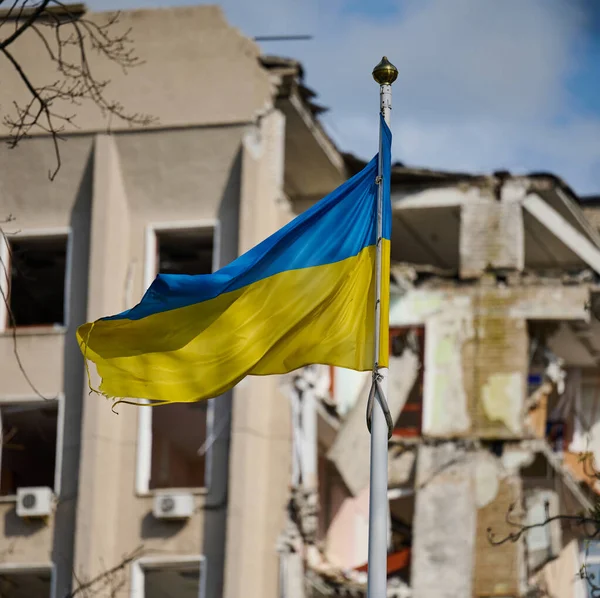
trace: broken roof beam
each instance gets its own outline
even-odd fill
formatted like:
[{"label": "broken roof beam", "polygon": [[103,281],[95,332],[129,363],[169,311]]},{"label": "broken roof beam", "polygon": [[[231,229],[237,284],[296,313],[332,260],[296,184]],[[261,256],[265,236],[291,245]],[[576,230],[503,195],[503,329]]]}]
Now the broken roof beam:
[{"label": "broken roof beam", "polygon": [[598,274],[600,274],[600,249],[585,235],[580,232],[573,226],[556,210],[552,207],[537,194],[529,193],[523,201],[523,208],[556,237],[575,254]]},{"label": "broken roof beam", "polygon": [[434,289],[421,287],[408,290],[401,298],[393,301],[390,310],[390,325],[399,327],[423,325],[449,311],[472,312],[476,307],[479,312],[492,314],[496,303],[502,301],[506,303],[509,318],[523,318],[529,320],[590,321],[590,313],[586,306],[589,302],[590,294],[589,284],[565,286],[557,283],[515,287],[461,287]]},{"label": "broken roof beam", "polygon": [[417,190],[403,191],[396,191],[392,190],[391,196],[393,211],[399,211],[415,209],[421,210],[429,208],[437,208],[460,207],[467,203],[475,201],[479,198],[479,189],[475,187],[467,187],[453,186],[430,187]]},{"label": "broken roof beam", "polygon": [[548,463],[555,471],[572,496],[584,510],[591,511],[594,507],[593,503],[580,486],[577,480],[568,467],[564,465],[560,456],[554,453],[544,438],[539,440],[525,441],[521,443],[523,447],[542,454]]},{"label": "broken roof beam", "polygon": [[[85,3],[62,3],[58,5],[51,5],[44,7],[43,11],[42,18],[46,18],[50,15],[59,16],[66,15],[70,17],[75,16],[80,16],[88,12]],[[0,10],[0,20],[13,21],[20,20],[24,20],[33,15],[39,10],[39,6],[34,5],[28,6],[23,5],[18,8],[14,6],[13,7]]]}]

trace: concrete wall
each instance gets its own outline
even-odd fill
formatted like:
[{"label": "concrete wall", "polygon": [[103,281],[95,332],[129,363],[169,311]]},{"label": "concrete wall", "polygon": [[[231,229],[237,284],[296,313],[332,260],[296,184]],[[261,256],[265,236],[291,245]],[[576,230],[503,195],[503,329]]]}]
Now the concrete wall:
[{"label": "concrete wall", "polygon": [[415,512],[413,524],[413,537],[411,575],[411,582],[414,598],[470,598],[473,594],[472,575],[474,560],[474,549],[476,522],[476,507],[473,480],[473,458],[467,451],[449,442],[436,447],[422,446],[418,449]]},{"label": "concrete wall", "polygon": [[[132,467],[126,451],[122,450],[122,437],[135,420],[127,415],[116,416],[110,411],[108,401],[84,391],[82,432],[83,446],[80,467],[80,483],[77,510],[77,529],[74,571],[79,578],[98,575],[107,565],[112,566],[118,562],[117,551],[125,548],[118,543],[119,533],[124,530],[119,524],[119,511],[128,509],[120,500],[120,482],[126,470],[131,474]],[[118,313],[123,307],[123,290],[125,283],[129,251],[129,210],[122,183],[114,139],[105,135],[98,135],[95,140],[92,209],[90,239],[89,288],[87,318],[93,320],[108,314]],[[93,374],[91,383],[97,388],[99,381]]]},{"label": "concrete wall", "polygon": [[441,439],[474,436],[485,438],[519,438],[523,433],[525,386],[528,367],[528,349],[527,320],[585,320],[589,317],[583,308],[589,294],[588,288],[543,285],[517,288],[485,282],[469,288],[449,286],[443,289],[421,289],[410,291],[391,309],[390,326],[425,325],[426,342],[423,420],[423,434]]},{"label": "concrete wall", "polygon": [[418,448],[416,490],[416,505],[413,524],[412,569],[412,585],[415,598],[445,597],[466,598],[473,596],[519,596],[523,587],[525,570],[522,544],[510,542],[494,546],[490,541],[488,529],[499,539],[514,531],[505,520],[512,506],[520,504],[522,493],[519,471],[519,459],[506,452],[503,458],[498,458],[487,451],[450,442],[442,442],[434,445],[422,445]]},{"label": "concrete wall", "polygon": [[[23,520],[17,517],[14,501],[0,503],[0,543],[7,553],[2,556],[3,562],[26,563],[57,563],[57,595],[64,595],[70,586],[73,561],[73,540],[78,480],[83,372],[80,353],[75,341],[74,330],[85,321],[88,283],[88,258],[93,149],[93,137],[81,136],[64,145],[62,176],[50,185],[47,174],[54,160],[51,142],[46,139],[29,139],[14,151],[0,146],[0,162],[4,165],[0,185],[0,219],[12,213],[16,221],[3,227],[6,233],[28,233],[39,229],[71,228],[71,250],[70,254],[71,285],[68,297],[70,311],[66,329],[19,331],[16,341],[17,351],[27,375],[35,387],[47,398],[64,393],[64,434],[62,460],[61,490],[54,513],[45,523]],[[35,391],[20,370],[14,351],[15,343],[9,331],[0,334],[0,400],[35,396]]]},{"label": "concrete wall", "polygon": [[[276,598],[278,589],[278,558],[276,547],[278,537],[284,527],[289,484],[291,473],[291,430],[290,409],[287,397],[280,390],[279,377],[257,377],[243,380],[234,391],[227,529],[224,596],[230,598],[245,596],[249,592],[262,598]],[[280,113],[273,112],[261,121],[259,126],[244,138],[242,154],[242,193],[240,207],[240,254],[255,245],[286,223],[291,215],[287,204],[282,201],[283,173],[272,170],[273,156],[284,151],[284,119]]]},{"label": "concrete wall", "polygon": [[71,586],[74,561],[74,540],[76,533],[76,511],[79,482],[79,469],[81,449],[81,430],[83,403],[82,393],[85,377],[81,362],[81,354],[75,335],[77,327],[86,321],[88,299],[89,271],[89,259],[94,157],[90,150],[79,190],[71,214],[71,246],[72,250],[71,263],[71,286],[68,292],[70,311],[70,317],[64,340],[63,384],[65,399],[65,406],[63,426],[63,446],[61,480],[61,495],[55,513],[55,531],[52,555],[52,561],[57,565],[56,578],[56,596],[67,595]]},{"label": "concrete wall", "polygon": [[477,521],[475,541],[474,566],[472,573],[474,596],[518,596],[521,590],[522,574],[525,570],[522,543],[507,542],[498,546],[492,545],[489,539],[488,530],[492,530],[498,539],[514,531],[506,522],[507,515],[513,506],[521,503],[521,481],[519,477],[503,475],[496,460],[491,454],[479,453],[475,469],[475,482],[477,505]]},{"label": "concrete wall", "polygon": [[[90,303],[88,318],[119,311],[128,306],[126,287],[132,286],[130,302],[139,300],[144,291],[144,265],[146,257],[146,234],[148,226],[160,223],[221,220],[221,264],[231,260],[237,252],[241,128],[217,129],[210,128],[163,133],[151,132],[99,139],[107,154],[97,172],[100,181],[105,181],[108,186],[95,189],[92,246],[90,277],[98,281],[102,290],[95,294],[93,280],[90,285],[90,295],[103,297],[102,304]],[[213,447],[212,482],[208,493],[196,495],[196,512],[186,524],[158,522],[151,514],[152,496],[135,497],[139,408],[123,405],[116,416],[101,397],[90,395],[86,400],[83,434],[85,444],[81,468],[82,495],[79,503],[76,570],[93,574],[102,564],[115,563],[142,543],[146,552],[178,555],[207,553],[208,575],[206,596],[219,596],[222,588],[228,465],[228,428],[224,430]],[[229,417],[230,397],[217,400],[214,425]],[[99,239],[94,247],[94,232]],[[109,272],[110,280],[103,279]]]},{"label": "concrete wall", "polygon": [[[228,25],[220,8],[216,6],[191,6],[179,8],[125,11],[121,14],[118,24],[112,28],[113,35],[131,30],[133,53],[145,62],[123,73],[122,68],[91,49],[88,53],[90,68],[98,81],[110,80],[104,96],[113,102],[117,98],[128,114],[148,114],[157,119],[153,126],[162,128],[252,121],[257,112],[270,105],[271,89],[268,74],[258,64],[259,49],[257,45]],[[53,82],[59,78],[46,54],[44,47],[33,31],[29,31],[11,46],[11,50],[29,77],[39,85]],[[92,102],[87,101],[78,106],[53,104],[53,110],[69,115],[76,114],[74,121],[80,131],[104,131],[110,123],[111,130],[127,130],[129,125],[114,117],[107,119]],[[3,83],[0,95],[1,110],[12,114],[13,100],[23,106],[31,99],[16,72],[6,64],[3,68]],[[99,25],[106,23],[112,13],[87,13],[86,18]],[[76,128],[66,124],[68,131]]]},{"label": "concrete wall", "polygon": [[[212,466],[211,481],[204,505],[204,533],[203,554],[206,560],[206,577],[204,589],[204,598],[219,598],[223,596],[224,587],[227,527],[229,470],[233,396],[233,390],[216,399],[214,411],[214,429],[217,434],[212,447]],[[240,202],[242,149],[236,145],[237,151],[235,159],[231,166],[218,211],[218,217],[220,224],[220,266],[224,266],[238,256],[240,213]]]},{"label": "concrete wall", "polygon": [[461,231],[459,245],[461,278],[477,278],[489,269],[509,271],[522,271],[525,264],[524,224],[521,204],[517,202],[500,202],[493,198],[487,200],[464,204],[461,210]]},{"label": "concrete wall", "polygon": [[[1,213],[12,213],[17,219],[9,230],[71,226],[72,231],[70,317],[67,329],[18,334],[18,351],[27,372],[42,393],[52,396],[64,391],[66,399],[62,488],[55,515],[45,525],[26,523],[15,516],[14,503],[0,503],[0,526],[12,549],[5,559],[11,562],[54,562],[58,565],[57,592],[67,593],[73,568],[85,579],[119,562],[123,555],[143,544],[146,550],[170,554],[204,554],[211,565],[206,582],[207,596],[222,596],[227,496],[229,432],[226,426],[213,447],[212,484],[207,494],[196,496],[198,511],[185,526],[157,522],[151,515],[152,497],[137,497],[135,491],[139,409],[122,405],[115,416],[108,401],[88,392],[81,355],[74,336],[76,327],[87,320],[120,311],[138,301],[143,294],[147,227],[152,224],[199,220],[220,222],[220,263],[226,264],[237,256],[241,175],[241,145],[245,127],[208,128],[132,133],[119,136],[71,137],[63,146],[65,164],[53,184],[46,177],[52,163],[52,149],[45,138],[29,139],[13,152],[2,150],[2,159],[10,165],[2,179]],[[8,334],[0,335],[0,398],[30,396],[33,392],[20,372],[13,353],[13,338]],[[215,423],[230,417],[231,397],[223,397],[215,407]],[[30,168],[38,157],[41,164]]]}]

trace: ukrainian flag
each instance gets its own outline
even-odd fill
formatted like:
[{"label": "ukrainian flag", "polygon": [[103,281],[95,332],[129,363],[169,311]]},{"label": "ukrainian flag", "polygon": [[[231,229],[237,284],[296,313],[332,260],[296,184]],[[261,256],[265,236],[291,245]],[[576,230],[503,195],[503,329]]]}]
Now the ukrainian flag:
[{"label": "ukrainian flag", "polygon": [[[376,270],[378,159],[377,155],[363,170],[292,222],[228,265],[211,275],[158,275],[138,305],[120,314],[82,325],[77,331],[78,342],[85,358],[94,363],[101,379],[100,392],[110,398],[137,398],[163,402],[189,402],[215,397],[230,389],[247,375],[283,374],[310,364],[325,364],[361,371],[372,370],[374,361],[374,310]],[[378,362],[383,368],[388,365],[389,266],[390,256],[391,209],[389,188],[391,133],[382,118],[383,206],[381,339]]]}]

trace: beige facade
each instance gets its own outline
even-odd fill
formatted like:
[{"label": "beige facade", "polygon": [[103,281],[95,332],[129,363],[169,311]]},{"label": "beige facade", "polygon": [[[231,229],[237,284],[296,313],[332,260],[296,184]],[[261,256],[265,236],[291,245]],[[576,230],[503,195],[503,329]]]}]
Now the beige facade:
[{"label": "beige facade", "polygon": [[[279,228],[293,216],[293,203],[324,195],[346,179],[344,162],[316,121],[310,104],[302,99],[299,70],[293,62],[262,58],[256,45],[227,24],[219,8],[207,7],[123,12],[121,27],[131,27],[136,51],[146,62],[125,76],[96,55],[92,57],[98,78],[112,78],[110,90],[126,108],[158,118],[147,128],[128,128],[113,122],[110,134],[101,113],[86,104],[77,110],[77,130],[69,130],[60,146],[62,166],[54,182],[47,180],[55,159],[51,140],[43,135],[25,139],[16,149],[0,148],[0,219],[12,215],[0,253],[11,276],[0,283],[4,292],[10,291],[16,329],[4,307],[0,316],[0,413],[3,428],[0,498],[0,595],[12,598],[60,597],[134,556],[120,571],[91,588],[96,596],[157,597],[160,586],[179,588],[177,596],[247,596],[276,597],[278,589],[277,539],[284,525],[291,465],[289,408],[276,378],[249,380],[203,409],[153,411],[120,404],[115,415],[109,402],[90,392],[74,332],[81,323],[128,308],[139,300],[159,267],[222,266]],[[14,50],[31,77],[48,77],[34,38],[25,34]],[[17,514],[22,486],[42,489],[32,491],[41,506],[46,488],[52,489],[51,508],[45,517]],[[155,501],[167,494],[191,508],[180,520],[152,514]],[[2,71],[1,106],[27,98],[15,74]],[[47,280],[47,294],[31,298],[32,281],[45,270],[62,279]],[[56,454],[56,463],[37,463],[35,473],[25,462],[33,451]],[[25,447],[27,439],[40,437],[40,422],[48,411],[42,443]],[[102,13],[86,15],[100,23],[107,18]],[[122,583],[115,595],[108,586]]]}]

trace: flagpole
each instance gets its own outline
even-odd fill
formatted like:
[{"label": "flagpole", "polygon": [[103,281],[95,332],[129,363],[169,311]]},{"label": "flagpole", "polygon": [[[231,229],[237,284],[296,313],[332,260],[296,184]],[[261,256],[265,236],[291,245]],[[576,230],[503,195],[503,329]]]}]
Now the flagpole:
[{"label": "flagpole", "polygon": [[[369,501],[368,583],[367,598],[384,598],[387,594],[387,548],[388,500],[387,496],[388,474],[388,424],[383,409],[388,388],[388,369],[379,367],[379,351],[381,331],[382,253],[383,219],[383,144],[384,140],[382,127],[380,122],[379,142],[377,216],[376,287],[374,348],[375,356],[373,374],[375,387],[377,382],[383,395],[379,401],[375,401],[372,409],[371,424],[370,484]],[[373,77],[380,86],[380,111],[386,123],[390,124],[392,90],[391,85],[397,77],[398,70],[385,58],[373,69]]]}]

